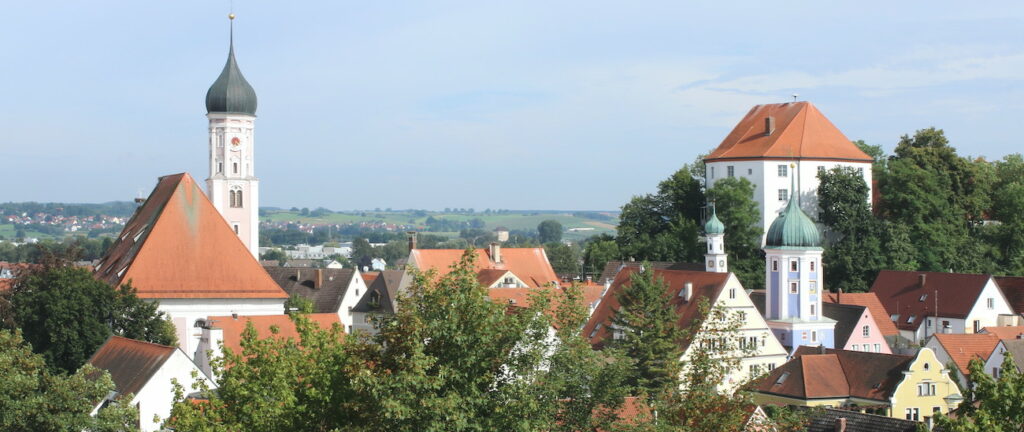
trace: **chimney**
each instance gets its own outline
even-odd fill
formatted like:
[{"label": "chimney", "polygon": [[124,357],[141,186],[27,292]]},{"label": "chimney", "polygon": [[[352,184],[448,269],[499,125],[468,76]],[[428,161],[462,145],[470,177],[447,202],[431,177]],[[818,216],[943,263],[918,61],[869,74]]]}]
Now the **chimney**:
[{"label": "chimney", "polygon": [[835,421],[834,431],[837,432],[844,432],[846,431],[847,423],[847,419],[842,417],[840,418],[836,418]]},{"label": "chimney", "polygon": [[146,200],[147,199],[142,197],[138,197],[134,199],[134,202],[137,204],[144,204]]},{"label": "chimney", "polygon": [[296,269],[296,282],[302,283],[301,274],[301,269]]},{"label": "chimney", "polygon": [[840,288],[837,290],[836,303],[841,304],[841,299],[842,289]]},{"label": "chimney", "polygon": [[502,262],[501,257],[501,248],[500,243],[496,242],[490,242],[490,251],[491,259],[496,263]]},{"label": "chimney", "polygon": [[232,318],[236,320],[238,319],[238,315],[239,316],[237,312],[233,312],[232,314]]},{"label": "chimney", "polygon": [[693,286],[692,282],[686,282],[682,290],[680,291],[679,296],[683,298],[684,301],[688,302],[691,300],[693,292]]},{"label": "chimney", "polygon": [[409,231],[407,232],[408,238],[408,247],[410,251],[416,249],[417,245],[417,233],[414,231]]},{"label": "chimney", "polygon": [[765,135],[768,136],[772,135],[775,130],[775,122],[774,117],[770,116],[769,116],[765,118]]},{"label": "chimney", "polygon": [[314,289],[319,289],[322,287],[323,281],[323,269],[317,268],[315,271],[314,285]]},{"label": "chimney", "polygon": [[923,288],[925,286],[926,282],[926,274],[919,274],[918,279],[918,283],[919,287]]}]

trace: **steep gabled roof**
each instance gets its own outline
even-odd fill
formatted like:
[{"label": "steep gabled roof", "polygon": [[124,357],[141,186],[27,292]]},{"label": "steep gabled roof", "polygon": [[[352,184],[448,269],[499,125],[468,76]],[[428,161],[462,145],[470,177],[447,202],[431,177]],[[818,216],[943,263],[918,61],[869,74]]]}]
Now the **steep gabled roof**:
[{"label": "steep gabled roof", "polygon": [[[706,157],[705,161],[737,159],[803,159],[872,162],[872,158],[858,148],[812,104],[808,102],[758,105],[752,108],[715,150]],[[775,130],[770,134],[766,134],[765,124],[768,117],[774,118]]]},{"label": "steep gabled roof", "polygon": [[1014,312],[1018,314],[1024,314],[1024,277],[1018,276],[995,276],[996,282],[1003,294],[1007,299]]},{"label": "steep gabled roof", "polygon": [[115,385],[115,390],[122,395],[129,394],[137,394],[178,348],[130,339],[118,336],[111,336],[93,355],[88,362],[92,366],[109,372]]},{"label": "steep gabled roof", "polygon": [[951,359],[957,366],[960,372],[965,376],[969,375],[969,363],[972,359],[977,358],[984,362],[993,351],[1000,340],[998,336],[988,333],[966,334],[950,334],[938,333],[933,336],[947,353]]},{"label": "steep gabled roof", "polygon": [[975,274],[884,270],[879,273],[870,290],[877,295],[890,316],[898,315],[895,324],[899,329],[913,331],[920,326],[926,316],[934,316],[936,306],[935,293],[938,292],[938,317],[966,318],[991,276],[982,274]]},{"label": "steep gabled roof", "polygon": [[[1000,341],[1001,346],[1005,348],[1012,358],[1014,363],[1020,371],[1024,371],[1024,340],[1018,339],[1005,339]],[[1001,365],[996,366],[1001,368]]]},{"label": "steep gabled roof", "polygon": [[[397,295],[404,273],[402,270],[385,270],[367,280],[368,286],[368,290],[358,301],[353,308],[353,312],[371,312],[394,313]],[[376,293],[378,301],[375,306],[373,299],[373,293]]]},{"label": "steep gabled roof", "polygon": [[863,306],[869,309],[880,331],[883,336],[895,336],[900,333],[890,318],[885,306],[881,303],[876,294],[872,292],[867,293],[826,293],[823,302]]},{"label": "steep gabled roof", "polygon": [[797,349],[792,360],[770,372],[767,377],[757,383],[755,387],[757,391],[801,399],[857,397],[856,398],[887,401],[903,378],[903,372],[907,370],[915,357],[888,354],[830,349],[802,346]]},{"label": "steep gabled roof", "polygon": [[146,201],[126,224],[119,237],[96,266],[94,274],[98,278],[117,286],[130,280],[141,298],[287,298],[285,292],[276,285],[210,202],[190,175],[184,173],[161,177]]},{"label": "steep gabled roof", "polygon": [[[698,316],[700,299],[705,298],[711,305],[718,299],[732,273],[725,273],[679,270],[660,270],[654,269],[655,280],[661,279],[666,285],[666,294],[670,302],[674,307],[679,318],[677,323],[680,328],[687,330]],[[621,307],[618,301],[618,293],[631,284],[631,278],[633,274],[639,273],[640,269],[626,268],[618,274],[589,320],[582,330],[582,334],[596,347],[603,347],[604,340],[612,336],[609,330],[614,315]],[[684,288],[686,283],[692,283],[692,295],[688,302],[677,294]],[[682,347],[685,350],[690,342],[685,340]]]},{"label": "steep gabled roof", "polygon": [[[501,248],[500,254],[501,262],[495,262],[491,256],[489,249],[475,249],[476,258],[474,265],[477,272],[485,270],[509,270],[530,287],[541,287],[550,283],[558,283],[559,279],[553,270],[543,248]],[[438,276],[443,276],[451,271],[451,266],[457,263],[461,258],[465,250],[459,249],[415,249],[410,252],[410,261],[419,269],[425,271],[431,269],[437,270]]]},{"label": "steep gabled roof", "polygon": [[[294,339],[298,338],[298,333],[294,323],[289,315],[266,315],[262,316],[210,316],[207,321],[211,327],[223,330],[223,344],[225,348],[230,348],[235,355],[241,353],[240,341],[247,324],[251,322],[257,333],[259,339],[264,339],[272,336],[279,339],[289,338]],[[341,325],[339,316],[335,313],[313,313],[305,316],[323,329],[330,329],[333,324]],[[271,331],[272,326],[277,327],[278,332],[275,336]]]},{"label": "steep gabled roof", "polygon": [[826,317],[836,321],[835,333],[834,334],[836,347],[845,347],[849,338],[854,331],[861,318],[865,315],[867,308],[863,306],[851,305],[846,305],[824,302],[822,305],[822,314]]},{"label": "steep gabled roof", "polygon": [[355,269],[317,269],[301,267],[264,267],[271,277],[289,296],[295,294],[309,299],[313,304],[313,313],[335,313],[339,311],[342,299],[351,283],[355,273]]}]

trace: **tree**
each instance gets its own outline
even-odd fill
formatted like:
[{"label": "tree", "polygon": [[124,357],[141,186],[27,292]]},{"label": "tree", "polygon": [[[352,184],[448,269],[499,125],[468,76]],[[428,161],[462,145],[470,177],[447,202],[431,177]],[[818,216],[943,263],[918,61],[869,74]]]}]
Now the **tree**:
[{"label": "tree", "polygon": [[450,273],[440,276],[433,272],[413,274],[414,280],[401,298],[395,315],[380,317],[378,335],[370,336],[362,332],[343,336],[341,329],[322,330],[300,314],[292,315],[300,338],[294,339],[273,338],[259,339],[250,327],[243,334],[242,353],[226,352],[223,361],[213,363],[219,380],[217,392],[206,392],[207,402],[194,403],[185,399],[186,389],[177,389],[175,406],[165,426],[177,430],[227,431],[238,430],[290,431],[295,430],[407,431],[444,430],[574,431],[608,429],[607,416],[593,416],[593,412],[614,412],[622,403],[625,361],[591,349],[578,332],[586,315],[579,288],[539,290],[526,308],[510,310],[506,304],[489,300],[486,287],[479,286],[474,268],[475,252],[470,248]]},{"label": "tree", "polygon": [[563,227],[557,220],[545,220],[540,223],[537,228],[540,243],[561,242]]},{"label": "tree", "polygon": [[[137,424],[138,412],[129,404],[114,404],[103,410],[95,418],[89,415],[97,402],[102,400],[115,388],[108,373],[87,365],[73,374],[68,375],[51,373],[43,357],[32,352],[31,347],[23,340],[20,331],[0,330],[0,369],[4,378],[0,381],[0,431],[54,431],[85,430],[100,431],[131,430],[131,425]],[[130,399],[131,395],[123,395],[120,400]]]},{"label": "tree", "polygon": [[882,222],[874,217],[868,203],[869,190],[860,173],[851,167],[837,167],[830,170],[819,173],[818,201],[820,222],[825,225],[827,242],[823,260],[826,286],[834,290],[841,289],[846,292],[865,292],[881,269],[888,268],[882,241]]},{"label": "tree", "polygon": [[552,267],[555,272],[560,275],[578,275],[580,272],[580,251],[578,245],[568,245],[558,242],[544,244],[545,252]]},{"label": "tree", "polygon": [[730,256],[730,270],[737,275],[748,289],[760,289],[764,287],[764,254],[761,248],[762,229],[760,223],[760,212],[754,198],[754,186],[748,179],[732,177],[719,180],[708,192],[708,198],[715,202],[717,214],[725,226],[725,237],[726,251]]},{"label": "tree", "polygon": [[618,246],[614,237],[606,234],[602,235],[593,237],[586,244],[583,254],[584,272],[595,277],[601,273],[607,262],[622,258]]},{"label": "tree", "polygon": [[612,340],[611,346],[623,351],[626,356],[635,362],[627,382],[636,390],[647,394],[658,395],[677,385],[680,368],[681,344],[683,332],[677,325],[678,317],[671,302],[671,295],[664,281],[656,277],[650,265],[645,262],[641,271],[630,275],[630,283],[615,295],[621,307],[613,317],[612,324],[615,329],[622,332],[622,338]]},{"label": "tree", "polygon": [[355,264],[359,268],[370,266],[373,258],[375,258],[377,254],[374,248],[370,244],[368,240],[364,238],[356,238],[352,244],[352,251],[350,255],[350,261]]},{"label": "tree", "polygon": [[9,294],[13,322],[22,329],[25,340],[29,342],[36,353],[41,354],[52,371],[71,372],[82,366],[110,335],[115,334],[134,339],[167,345],[177,344],[174,328],[163,313],[157,310],[158,304],[140,299],[135,294],[135,290],[128,284],[115,288],[93,277],[89,270],[61,263],[51,262],[18,278]]},{"label": "tree", "polygon": [[657,193],[633,197],[629,202],[623,205],[618,228],[617,245],[622,256],[641,260],[687,262],[699,261],[704,248],[698,243],[701,209],[705,201],[702,169],[703,163],[699,156],[697,162],[685,165],[659,184]]},{"label": "tree", "polygon": [[314,304],[310,299],[301,295],[296,292],[290,295],[284,306],[285,313],[296,313],[305,314],[314,313]]},{"label": "tree", "polygon": [[1013,360],[1012,355],[1008,352],[1001,365],[999,379],[993,378],[984,371],[984,364],[977,359],[972,359],[969,365],[971,385],[967,386],[968,390],[964,401],[957,410],[955,419],[941,415],[936,417],[936,425],[945,431],[958,432],[1007,432],[1024,430],[1024,418],[1021,414],[1024,410],[1024,377]]},{"label": "tree", "polygon": [[270,249],[259,257],[262,260],[267,260],[276,261],[280,264],[288,260],[287,256],[283,250],[277,249]]}]

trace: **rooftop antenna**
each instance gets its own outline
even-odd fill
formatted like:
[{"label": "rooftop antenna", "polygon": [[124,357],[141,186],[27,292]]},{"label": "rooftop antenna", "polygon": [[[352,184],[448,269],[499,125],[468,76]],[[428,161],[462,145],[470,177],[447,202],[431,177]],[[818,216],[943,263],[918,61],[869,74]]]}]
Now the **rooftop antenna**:
[{"label": "rooftop antenna", "polygon": [[791,95],[793,99],[793,102],[796,102],[798,97],[799,97],[799,94],[795,93],[794,93]]}]

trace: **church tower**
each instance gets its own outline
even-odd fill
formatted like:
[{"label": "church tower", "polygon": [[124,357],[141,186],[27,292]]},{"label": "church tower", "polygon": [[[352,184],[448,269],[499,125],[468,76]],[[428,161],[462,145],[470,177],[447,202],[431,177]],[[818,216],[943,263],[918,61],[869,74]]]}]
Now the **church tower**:
[{"label": "church tower", "polygon": [[244,78],[236,62],[233,45],[233,14],[229,15],[231,31],[227,61],[221,73],[209,89],[205,100],[209,125],[209,176],[206,181],[209,199],[253,255],[258,257],[259,228],[258,211],[258,180],[254,173],[254,125],[257,100],[254,89]]},{"label": "church tower", "polygon": [[728,268],[727,255],[724,249],[724,233],[725,227],[718,217],[713,203],[712,206],[712,215],[706,223],[705,228],[708,249],[705,255],[706,261],[706,271],[724,273],[728,272]]},{"label": "church tower", "polygon": [[835,322],[822,314],[823,277],[821,263],[823,250],[820,232],[814,222],[800,207],[796,186],[796,179],[793,175],[793,184],[787,205],[777,216],[767,231],[764,249],[766,256],[766,286],[767,290],[765,310],[767,323],[778,340],[793,351],[802,345],[834,348],[834,336]]}]

